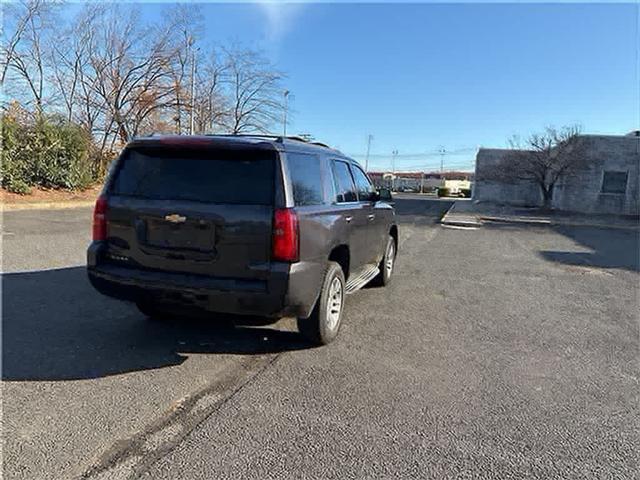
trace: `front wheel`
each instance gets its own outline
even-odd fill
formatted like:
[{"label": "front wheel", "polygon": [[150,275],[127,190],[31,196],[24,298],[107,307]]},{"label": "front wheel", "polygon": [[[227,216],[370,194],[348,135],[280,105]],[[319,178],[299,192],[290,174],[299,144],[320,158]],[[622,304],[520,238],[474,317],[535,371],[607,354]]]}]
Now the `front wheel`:
[{"label": "front wheel", "polygon": [[372,283],[378,286],[385,286],[390,283],[395,264],[397,249],[395,240],[392,236],[388,236],[388,238],[384,256],[379,265],[380,272],[374,279]]},{"label": "front wheel", "polygon": [[344,308],[345,290],[345,278],[342,269],[338,263],[334,262],[329,262],[318,300],[309,318],[297,318],[298,329],[303,336],[315,344],[326,345],[335,339],[338,333],[341,323]]}]

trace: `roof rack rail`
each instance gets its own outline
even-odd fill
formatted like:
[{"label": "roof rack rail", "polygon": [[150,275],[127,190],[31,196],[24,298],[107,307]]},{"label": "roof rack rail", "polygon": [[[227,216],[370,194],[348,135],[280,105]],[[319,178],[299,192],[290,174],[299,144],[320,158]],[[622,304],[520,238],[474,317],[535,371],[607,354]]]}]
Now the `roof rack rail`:
[{"label": "roof rack rail", "polygon": [[316,141],[312,142],[307,142],[311,144],[311,145],[315,145],[323,147],[330,149],[334,149],[333,148],[326,144],[321,142],[317,142]]},{"label": "roof rack rail", "polygon": [[207,136],[230,137],[260,137],[278,139],[282,138],[282,136],[280,135],[264,134],[240,134],[220,133],[208,133],[203,135]]},{"label": "roof rack rail", "polygon": [[290,141],[296,141],[325,148],[332,150],[336,150],[334,148],[324,143],[316,141],[309,141],[303,137],[297,136],[288,136],[268,134],[262,134],[258,133],[254,134],[217,134],[212,133],[208,134],[205,134],[205,136],[234,137],[246,137],[263,138],[272,139],[276,142],[280,143],[284,143],[285,140]]},{"label": "roof rack rail", "polygon": [[332,148],[331,147],[321,142],[310,141],[304,138],[304,137],[288,135],[288,136],[269,134],[263,134],[259,133],[253,134],[220,134],[212,133],[210,134],[206,134],[206,136],[236,137],[257,137],[270,138],[281,143],[285,140],[292,140],[328,148]]}]

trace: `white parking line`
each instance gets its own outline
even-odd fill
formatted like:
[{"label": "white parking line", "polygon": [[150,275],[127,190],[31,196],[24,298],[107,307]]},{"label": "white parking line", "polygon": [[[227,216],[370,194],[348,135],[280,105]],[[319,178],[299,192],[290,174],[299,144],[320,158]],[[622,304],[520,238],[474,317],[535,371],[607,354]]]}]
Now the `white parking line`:
[{"label": "white parking line", "polygon": [[54,267],[41,268],[29,269],[10,271],[0,271],[0,275],[2,276],[6,275],[23,274],[39,273],[58,270],[64,270],[70,268],[84,267],[87,265],[84,263],[77,263],[79,264],[74,264],[62,266]]}]

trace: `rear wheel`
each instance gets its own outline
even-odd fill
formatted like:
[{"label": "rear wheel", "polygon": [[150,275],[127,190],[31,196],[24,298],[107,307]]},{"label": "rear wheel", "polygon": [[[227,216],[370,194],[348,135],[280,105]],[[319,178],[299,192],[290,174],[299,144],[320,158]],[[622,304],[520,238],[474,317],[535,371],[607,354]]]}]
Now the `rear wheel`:
[{"label": "rear wheel", "polygon": [[335,262],[329,262],[327,270],[325,274],[319,298],[309,318],[304,319],[298,318],[297,323],[300,333],[306,338],[315,344],[326,345],[335,339],[338,333],[341,323],[344,308],[345,290],[345,281],[344,274],[339,264]]},{"label": "rear wheel", "polygon": [[388,238],[384,256],[379,265],[380,273],[376,276],[372,282],[374,285],[385,286],[390,283],[393,270],[395,266],[396,254],[397,250],[395,241],[392,236],[388,236]]}]

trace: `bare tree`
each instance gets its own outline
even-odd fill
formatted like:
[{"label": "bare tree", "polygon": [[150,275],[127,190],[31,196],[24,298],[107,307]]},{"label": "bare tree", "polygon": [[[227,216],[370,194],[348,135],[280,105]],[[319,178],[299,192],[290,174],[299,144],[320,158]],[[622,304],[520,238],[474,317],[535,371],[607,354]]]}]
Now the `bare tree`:
[{"label": "bare tree", "polygon": [[281,83],[284,77],[273,65],[258,52],[251,50],[236,50],[226,50],[228,66],[228,77],[227,77],[230,107],[227,120],[227,125],[231,132],[235,134],[255,131],[266,132],[270,126],[278,121],[283,108]]},{"label": "bare tree", "polygon": [[66,120],[70,122],[74,119],[77,107],[84,103],[81,95],[86,92],[84,83],[86,79],[89,64],[88,47],[93,31],[86,25],[91,25],[90,16],[82,15],[79,22],[64,30],[56,37],[50,52],[50,60],[52,67],[52,84],[56,86],[57,94],[61,97],[64,107]]},{"label": "bare tree", "polygon": [[102,96],[98,94],[98,83],[100,79],[93,68],[91,61],[91,46],[97,43],[96,37],[100,31],[100,23],[103,13],[101,8],[94,6],[87,6],[76,15],[68,29],[63,34],[63,38],[57,39],[54,51],[55,60],[54,69],[54,82],[64,102],[67,117],[85,127],[88,132],[99,140],[100,150],[104,151],[107,143],[112,133],[113,120],[106,102]]},{"label": "bare tree", "polygon": [[554,189],[559,179],[572,175],[588,166],[584,139],[580,135],[580,128],[576,126],[568,126],[560,129],[552,127],[547,127],[544,132],[531,134],[524,142],[514,137],[510,142],[512,151],[496,164],[483,170],[479,176],[479,180],[487,180],[508,183],[520,181],[531,181],[539,186],[543,200],[542,208],[551,209]]},{"label": "bare tree", "polygon": [[191,114],[194,107],[194,102],[191,98],[191,71],[196,69],[192,63],[197,60],[195,53],[197,40],[201,36],[203,28],[201,8],[196,5],[191,4],[187,5],[177,5],[166,11],[164,18],[164,28],[170,33],[169,44],[170,54],[168,58],[168,72],[172,82],[174,95],[172,120],[175,125],[175,133],[184,133],[187,123],[185,117]]},{"label": "bare tree", "polygon": [[[15,27],[13,33],[12,32],[7,39],[3,38],[2,49],[2,56],[0,60],[0,81],[4,84],[5,78],[13,59],[15,52],[18,47],[32,16],[35,15],[39,6],[39,2],[34,2],[30,4],[20,4],[26,6],[26,11],[22,12],[14,5],[12,9],[6,10],[4,13],[7,17],[10,12],[15,18]],[[6,33],[6,22],[3,26],[4,33]]]},{"label": "bare tree", "polygon": [[116,3],[88,2],[67,24],[53,21],[60,0],[18,0],[4,8],[9,17],[2,35],[0,75],[12,87],[3,89],[8,94],[7,103],[16,100],[39,116],[53,112],[62,114],[67,121],[81,124],[92,135],[103,152],[125,143],[133,136],[158,129],[185,133],[186,117],[193,117],[196,132],[210,132],[222,129],[236,133],[268,131],[280,118],[282,111],[282,75],[260,52],[237,47],[226,49],[201,46],[196,56],[196,45],[202,29],[201,16],[193,5],[169,8],[161,22],[144,23],[135,7]]},{"label": "bare tree", "polygon": [[225,95],[224,89],[225,81],[226,83],[229,64],[220,56],[218,51],[212,48],[209,53],[208,57],[198,71],[196,78],[196,86],[194,102],[195,115],[196,133],[208,133],[213,132],[218,126],[224,126],[229,110],[229,102]]},{"label": "bare tree", "polygon": [[99,34],[95,34],[89,45],[89,58],[93,79],[90,83],[91,88],[104,102],[107,108],[107,117],[114,128],[121,143],[125,143],[142,129],[148,116],[157,110],[167,108],[173,105],[173,87],[169,81],[168,71],[169,45],[168,40],[170,32],[168,28],[141,28],[136,10],[123,15],[118,5],[100,6],[100,12],[95,18],[102,28]]},{"label": "bare tree", "polygon": [[46,46],[45,38],[50,26],[53,4],[42,0],[24,0],[12,5],[7,11],[14,25],[13,32],[2,43],[2,53],[1,78],[3,86],[9,72],[14,73],[16,80],[27,85],[31,99],[28,103],[33,102],[37,116],[42,116],[45,91],[46,69]]}]

